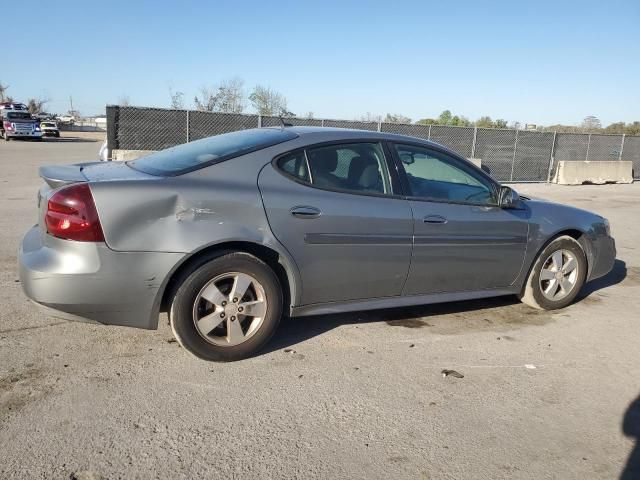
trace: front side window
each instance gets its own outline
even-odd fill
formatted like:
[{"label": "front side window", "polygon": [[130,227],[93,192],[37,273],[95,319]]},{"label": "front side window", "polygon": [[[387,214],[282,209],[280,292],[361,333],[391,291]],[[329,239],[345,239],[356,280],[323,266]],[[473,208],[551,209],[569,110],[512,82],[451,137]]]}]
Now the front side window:
[{"label": "front side window", "polygon": [[456,161],[444,154],[421,147],[416,146],[395,144],[394,148],[404,167],[412,196],[430,200],[487,205],[496,205],[497,201],[492,183],[488,180],[466,168],[459,166]]}]

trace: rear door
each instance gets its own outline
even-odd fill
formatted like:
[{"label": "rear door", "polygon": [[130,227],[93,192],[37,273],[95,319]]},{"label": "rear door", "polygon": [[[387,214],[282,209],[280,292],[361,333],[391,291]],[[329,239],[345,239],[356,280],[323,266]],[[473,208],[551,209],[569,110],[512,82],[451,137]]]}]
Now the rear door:
[{"label": "rear door", "polygon": [[302,283],[301,305],[393,296],[400,295],[407,276],[411,256],[412,218],[408,202],[396,193],[399,186],[390,176],[387,160],[382,144],[375,142],[336,143],[298,150],[282,156],[262,170],[258,182],[269,223],[274,234],[293,256],[300,272]]},{"label": "rear door", "polygon": [[442,151],[415,145],[394,144],[392,148],[407,192],[414,218],[414,247],[410,271],[403,294],[408,295],[470,291],[507,287],[515,281],[523,264],[527,244],[528,226],[528,214],[526,210],[504,209],[497,205],[498,185],[466,162]]}]

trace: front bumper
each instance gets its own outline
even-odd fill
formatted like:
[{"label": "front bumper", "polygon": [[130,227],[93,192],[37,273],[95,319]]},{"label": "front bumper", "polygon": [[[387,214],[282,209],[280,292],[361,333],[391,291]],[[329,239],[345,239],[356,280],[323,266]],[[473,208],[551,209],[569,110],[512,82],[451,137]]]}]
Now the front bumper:
[{"label": "front bumper", "polygon": [[34,226],[25,235],[19,251],[19,266],[22,288],[29,298],[42,305],[58,311],[60,317],[70,319],[82,319],[106,324],[121,325],[149,329],[157,328],[160,297],[170,273],[184,255],[180,253],[134,252],[117,252],[110,249],[103,243],[81,242],[58,239],[47,234],[38,226]]},{"label": "front bumper", "polygon": [[50,136],[55,137],[60,135],[59,131],[57,130],[43,130],[42,133],[43,136]]},{"label": "front bumper", "polygon": [[42,132],[37,132],[17,131],[13,131],[5,130],[7,136],[13,138],[40,138],[43,136]]}]

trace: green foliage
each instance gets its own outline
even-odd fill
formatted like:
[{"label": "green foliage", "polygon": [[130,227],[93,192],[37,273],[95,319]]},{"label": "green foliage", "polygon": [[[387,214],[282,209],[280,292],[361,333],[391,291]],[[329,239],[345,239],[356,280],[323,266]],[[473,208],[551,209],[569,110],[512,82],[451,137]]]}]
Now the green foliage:
[{"label": "green foliage", "polygon": [[383,121],[387,123],[393,123],[408,124],[412,123],[410,118],[400,114],[393,114],[387,113],[386,116]]},{"label": "green foliage", "polygon": [[249,96],[249,100],[258,114],[270,116],[274,115],[277,116],[290,117],[295,115],[287,109],[287,99],[282,94],[267,87],[257,85]]}]

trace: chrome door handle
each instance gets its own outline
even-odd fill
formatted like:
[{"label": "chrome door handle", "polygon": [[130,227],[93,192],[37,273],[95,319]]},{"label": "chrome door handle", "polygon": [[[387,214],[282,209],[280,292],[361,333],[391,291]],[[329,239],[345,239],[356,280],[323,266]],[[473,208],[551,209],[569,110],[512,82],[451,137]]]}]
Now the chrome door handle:
[{"label": "chrome door handle", "polygon": [[309,206],[298,206],[291,208],[290,213],[294,216],[300,218],[308,218],[306,219],[316,218],[321,215],[321,211],[317,208]]},{"label": "chrome door handle", "polygon": [[429,224],[444,224],[448,223],[446,218],[439,215],[429,215],[425,217],[424,216],[423,222]]}]

